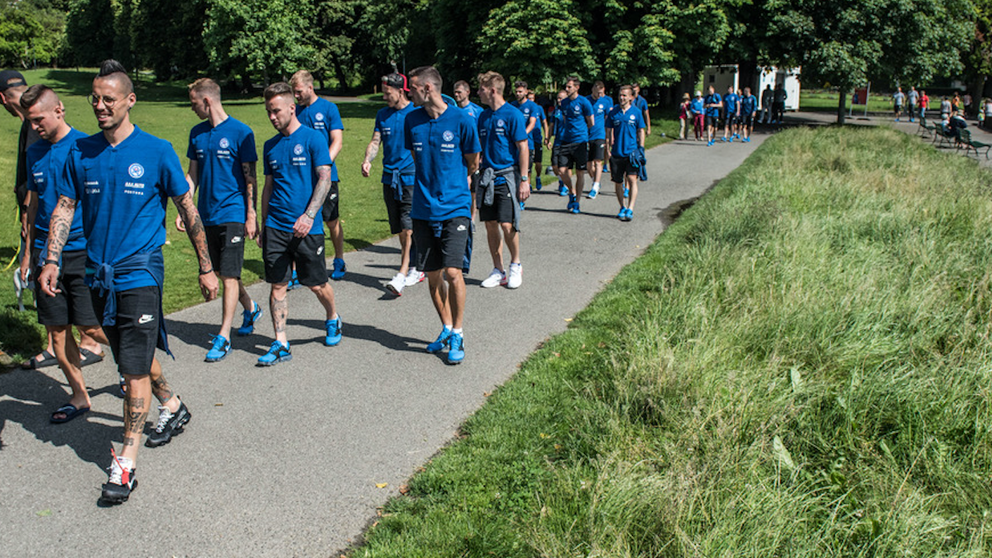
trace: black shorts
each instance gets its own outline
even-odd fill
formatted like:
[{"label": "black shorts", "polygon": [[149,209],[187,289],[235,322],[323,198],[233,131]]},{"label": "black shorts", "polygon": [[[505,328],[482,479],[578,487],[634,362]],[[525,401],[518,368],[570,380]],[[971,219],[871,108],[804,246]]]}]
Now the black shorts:
[{"label": "black shorts", "polygon": [[588,160],[593,161],[603,161],[605,157],[605,151],[606,139],[599,139],[597,140],[590,140],[588,144]]},{"label": "black shorts", "polygon": [[244,260],[245,228],[244,223],[223,223],[223,224],[204,227],[208,250],[213,270],[223,277],[240,279]]},{"label": "black shorts", "polygon": [[[495,185],[494,190],[493,205],[488,205],[482,204],[478,209],[479,220],[483,222],[490,221],[496,221],[500,223],[513,223],[513,209],[514,199],[508,182],[504,181]],[[477,192],[476,196],[482,196],[484,192]]]},{"label": "black shorts", "polygon": [[630,159],[626,156],[622,157],[612,156],[610,162],[610,169],[612,181],[617,184],[623,184],[625,176],[637,176],[638,172],[637,168],[630,164]]},{"label": "black shorts", "polygon": [[535,141],[535,146],[530,152],[531,159],[530,162],[531,165],[543,163],[543,143],[539,141]]},{"label": "black shorts", "polygon": [[37,282],[40,272],[39,259],[40,249],[34,248],[32,252],[32,261],[34,265],[35,302],[38,316],[38,323],[47,326],[65,326],[69,325],[90,326],[98,326],[100,322],[93,308],[90,290],[85,283],[85,272],[87,257],[85,250],[63,252],[57,288],[61,291],[54,298],[42,293]]},{"label": "black shorts", "polygon": [[736,124],[739,123],[739,118],[740,117],[735,114],[730,114],[725,117],[725,125],[727,126],[731,126]]},{"label": "black shorts", "polygon": [[588,158],[588,142],[579,142],[577,143],[563,144],[559,146],[558,155],[554,164],[560,168],[572,168],[573,164],[576,170],[585,172]]},{"label": "black shorts", "polygon": [[551,149],[551,155],[550,166],[557,168],[558,160],[560,152],[560,143],[553,143]]},{"label": "black shorts", "polygon": [[301,285],[309,287],[322,285],[327,282],[327,271],[324,253],[324,234],[311,234],[301,238],[295,237],[293,233],[271,228],[266,226],[263,230],[262,244],[266,283],[275,284],[286,284],[292,279],[292,263],[296,264],[297,277]]},{"label": "black shorts", "polygon": [[705,119],[707,128],[708,127],[716,127],[718,123],[718,117],[712,116],[706,116]]},{"label": "black shorts", "polygon": [[417,270],[424,272],[430,272],[448,268],[462,269],[465,263],[466,248],[470,233],[471,221],[468,217],[458,217],[438,223],[436,229],[430,221],[413,219],[413,235],[418,253]]},{"label": "black shorts", "polygon": [[754,118],[752,113],[748,113],[741,116],[741,122],[743,126],[749,127],[753,126],[753,122]]},{"label": "black shorts", "polygon": [[413,185],[404,185],[402,189],[402,199],[398,200],[395,197],[395,193],[391,185],[383,184],[383,196],[387,211],[391,234],[397,234],[405,230],[412,230],[412,220],[410,216],[412,205]]},{"label": "black shorts", "polygon": [[[133,375],[149,375],[156,348],[158,344],[161,315],[161,289],[157,286],[148,286],[117,292],[117,311],[116,324],[112,326],[102,326],[118,367],[118,373]],[[97,289],[91,289],[91,295],[94,309],[98,316],[102,316],[107,299],[99,295]]]},{"label": "black shorts", "polygon": [[339,219],[339,192],[338,181],[331,182],[331,186],[327,196],[322,206],[322,218],[325,223]]}]

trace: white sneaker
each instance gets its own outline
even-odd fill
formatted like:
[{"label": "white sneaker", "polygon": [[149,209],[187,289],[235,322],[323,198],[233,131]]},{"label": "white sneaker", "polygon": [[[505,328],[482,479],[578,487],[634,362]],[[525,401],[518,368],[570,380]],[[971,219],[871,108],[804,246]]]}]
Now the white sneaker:
[{"label": "white sneaker", "polygon": [[481,286],[484,288],[493,288],[507,283],[507,279],[505,273],[496,268],[494,268],[491,273],[486,279],[482,281]]},{"label": "white sneaker", "polygon": [[522,282],[522,265],[518,263],[511,263],[509,267],[509,273],[506,285],[510,289],[515,289],[521,286]]},{"label": "white sneaker", "polygon": [[413,267],[411,267],[408,272],[406,276],[404,281],[406,286],[410,286],[422,282],[425,278],[425,274]]},{"label": "white sneaker", "polygon": [[405,275],[398,273],[386,284],[387,289],[395,295],[400,297],[405,284]]}]

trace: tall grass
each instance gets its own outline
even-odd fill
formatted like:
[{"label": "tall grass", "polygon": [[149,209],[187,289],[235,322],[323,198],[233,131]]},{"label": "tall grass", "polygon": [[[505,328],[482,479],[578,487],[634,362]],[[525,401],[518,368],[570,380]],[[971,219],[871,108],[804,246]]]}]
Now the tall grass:
[{"label": "tall grass", "polygon": [[989,175],[968,160],[942,155],[900,132],[874,129],[796,129],[778,135],[684,215],[580,314],[566,333],[550,341],[464,426],[464,435],[411,481],[409,495],[392,501],[356,556],[661,556],[665,557],[992,556],[992,436],[989,272],[992,255]]}]

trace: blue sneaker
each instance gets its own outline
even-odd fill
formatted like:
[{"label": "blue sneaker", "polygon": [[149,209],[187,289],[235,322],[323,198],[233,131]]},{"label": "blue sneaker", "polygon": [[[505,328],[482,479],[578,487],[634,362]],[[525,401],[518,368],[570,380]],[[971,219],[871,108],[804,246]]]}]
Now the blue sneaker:
[{"label": "blue sneaker", "polygon": [[569,201],[566,207],[566,211],[571,212],[577,203],[576,199],[574,195],[569,195]]},{"label": "blue sneaker", "polygon": [[448,328],[444,328],[435,341],[427,345],[426,351],[430,353],[436,353],[442,350],[447,344],[449,339],[452,335],[452,330]]},{"label": "blue sneaker", "polygon": [[541,178],[539,175],[536,179],[536,190],[541,192],[542,186],[543,188]]},{"label": "blue sneaker", "polygon": [[324,325],[325,325],[326,334],[324,342],[325,346],[335,346],[340,343],[342,336],[342,325],[340,317],[333,320],[326,320]]},{"label": "blue sneaker", "polygon": [[452,333],[448,341],[449,349],[447,356],[447,362],[450,364],[458,364],[462,362],[465,356],[463,334]]},{"label": "blue sneaker", "polygon": [[707,147],[709,147],[713,146],[713,140],[709,140],[707,143]]},{"label": "blue sneaker", "polygon": [[331,279],[336,280],[340,280],[344,278],[346,271],[346,266],[344,260],[339,258],[334,258],[332,264],[333,267],[331,275]]},{"label": "blue sneaker", "polygon": [[580,201],[576,200],[573,205],[571,209],[571,213],[575,214],[579,214],[580,212]]},{"label": "blue sneaker", "polygon": [[626,208],[621,208],[618,213],[617,216],[618,220],[619,220],[623,221],[626,215]]},{"label": "blue sneaker", "polygon": [[569,195],[569,190],[559,179],[559,196],[563,197]]},{"label": "blue sneaker", "polygon": [[243,310],[243,323],[237,330],[237,336],[247,336],[253,333],[254,325],[262,316],[263,312],[260,306],[253,301],[253,311]]},{"label": "blue sneaker", "polygon": [[632,220],[633,216],[633,212],[630,208],[626,208],[625,211],[625,216],[623,220],[628,222]]},{"label": "blue sneaker", "polygon": [[294,268],[291,278],[287,286],[287,290],[293,290],[300,287],[300,284],[298,280],[297,272]]},{"label": "blue sneaker", "polygon": [[221,360],[227,356],[231,350],[231,343],[224,337],[219,335],[215,335],[212,340],[212,348],[206,353],[205,362],[216,362]]},{"label": "blue sneaker", "polygon": [[257,366],[271,366],[280,362],[288,361],[292,359],[289,345],[283,345],[278,341],[274,341],[271,345],[269,351],[258,359]]},{"label": "blue sneaker", "polygon": [[597,197],[598,193],[598,189],[594,188],[589,191],[587,195],[588,199],[594,199]]},{"label": "blue sneaker", "polygon": [[520,209],[521,211],[525,210],[525,202],[521,201],[522,202],[519,202]]}]

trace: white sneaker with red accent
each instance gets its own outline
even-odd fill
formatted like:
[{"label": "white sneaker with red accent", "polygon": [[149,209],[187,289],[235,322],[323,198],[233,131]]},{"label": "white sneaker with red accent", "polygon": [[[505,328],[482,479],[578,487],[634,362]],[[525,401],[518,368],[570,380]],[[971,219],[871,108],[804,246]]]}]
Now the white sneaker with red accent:
[{"label": "white sneaker with red accent", "polygon": [[486,279],[482,281],[481,286],[484,288],[492,288],[503,285],[506,285],[507,281],[505,273],[497,268],[494,268],[491,273]]}]

